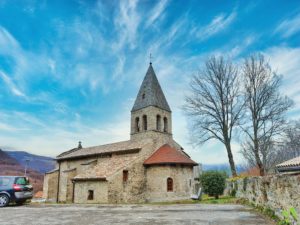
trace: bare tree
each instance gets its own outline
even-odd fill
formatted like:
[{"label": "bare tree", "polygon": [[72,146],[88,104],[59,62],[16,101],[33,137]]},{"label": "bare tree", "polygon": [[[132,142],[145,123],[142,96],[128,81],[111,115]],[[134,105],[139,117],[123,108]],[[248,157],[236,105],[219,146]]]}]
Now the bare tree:
[{"label": "bare tree", "polygon": [[[248,144],[247,148],[243,148],[244,155],[248,157],[251,155],[260,171],[260,175],[264,175],[265,172],[268,154],[270,154],[270,148],[278,135],[282,134],[284,130],[286,122],[285,119],[285,114],[292,105],[292,101],[288,98],[281,95],[279,91],[280,83],[281,80],[279,76],[274,73],[262,55],[253,55],[245,60],[243,67],[244,86],[246,109],[246,122],[243,127],[247,137],[246,141]],[[244,152],[248,150],[248,154]]]},{"label": "bare tree", "polygon": [[300,121],[290,121],[288,126],[286,130],[285,129],[284,137],[281,143],[276,146],[275,147],[276,150],[274,155],[272,158],[273,168],[278,164],[283,162],[284,161],[300,156]]},{"label": "bare tree", "polygon": [[239,125],[240,118],[243,106],[243,102],[241,100],[239,79],[238,78],[238,69],[228,60],[226,60],[222,57],[211,57],[206,61],[205,68],[196,75],[193,76],[190,86],[191,94],[186,97],[186,103],[184,107],[187,114],[192,120],[193,132],[196,142],[202,144],[209,140],[214,139],[218,140],[225,145],[231,170],[233,176],[237,175],[231,147],[231,143],[233,131],[234,128]]},{"label": "bare tree", "polygon": [[290,121],[288,128],[287,128],[285,133],[284,146],[283,144],[284,151],[281,155],[285,155],[283,160],[287,160],[292,158],[300,156],[300,120],[296,121]]},{"label": "bare tree", "polygon": [[[272,140],[265,141],[259,142],[261,143],[260,148],[260,155],[262,159],[262,163],[264,167],[265,173],[271,173],[275,171],[275,167],[276,165],[292,158],[300,156],[300,121],[290,121],[285,130],[283,134],[278,137],[276,141]],[[257,166],[253,149],[253,145],[249,139],[242,144],[242,148],[241,152],[246,160],[249,168],[256,167]]]}]

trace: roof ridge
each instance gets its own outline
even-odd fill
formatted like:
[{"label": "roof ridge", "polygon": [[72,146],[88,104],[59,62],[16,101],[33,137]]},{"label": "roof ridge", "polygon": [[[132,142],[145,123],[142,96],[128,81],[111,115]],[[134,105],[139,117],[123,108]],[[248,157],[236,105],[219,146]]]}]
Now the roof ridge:
[{"label": "roof ridge", "polygon": [[92,146],[88,147],[76,148],[71,149],[64,152],[63,152],[56,157],[56,158],[66,155],[70,153],[72,153],[78,150],[81,150],[94,148],[102,146],[106,146],[114,144],[122,143],[130,141],[130,142],[133,140],[127,140],[125,141],[121,141],[110,143],[105,144],[101,145]]}]

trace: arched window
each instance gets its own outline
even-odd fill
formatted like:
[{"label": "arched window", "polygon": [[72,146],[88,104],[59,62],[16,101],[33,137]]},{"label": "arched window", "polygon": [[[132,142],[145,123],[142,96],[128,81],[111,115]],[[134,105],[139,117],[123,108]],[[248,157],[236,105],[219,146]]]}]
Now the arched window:
[{"label": "arched window", "polygon": [[168,179],[167,177],[167,190],[168,192],[172,192],[173,190],[173,179],[169,177]]},{"label": "arched window", "polygon": [[143,115],[143,130],[147,130],[147,116],[145,115]]},{"label": "arched window", "polygon": [[140,130],[139,117],[136,117],[135,120],[135,131],[137,132],[141,131]]},{"label": "arched window", "polygon": [[156,117],[156,128],[159,132],[161,129],[161,117],[162,116],[158,115]]},{"label": "arched window", "polygon": [[163,121],[164,119],[164,127],[163,131],[166,132],[168,131],[168,121],[166,117],[164,117]]}]

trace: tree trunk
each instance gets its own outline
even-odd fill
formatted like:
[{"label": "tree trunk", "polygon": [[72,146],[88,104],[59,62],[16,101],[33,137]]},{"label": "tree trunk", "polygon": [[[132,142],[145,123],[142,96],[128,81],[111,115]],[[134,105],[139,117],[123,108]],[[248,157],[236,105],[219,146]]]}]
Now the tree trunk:
[{"label": "tree trunk", "polygon": [[260,172],[260,176],[264,176],[265,174],[264,167],[259,155],[259,146],[258,141],[256,138],[254,141],[254,151],[256,163],[258,167]]},{"label": "tree trunk", "polygon": [[238,176],[237,175],[237,174],[234,161],[233,156],[231,149],[231,147],[230,143],[227,143],[226,146],[226,148],[228,156],[230,166],[232,175],[234,177]]}]

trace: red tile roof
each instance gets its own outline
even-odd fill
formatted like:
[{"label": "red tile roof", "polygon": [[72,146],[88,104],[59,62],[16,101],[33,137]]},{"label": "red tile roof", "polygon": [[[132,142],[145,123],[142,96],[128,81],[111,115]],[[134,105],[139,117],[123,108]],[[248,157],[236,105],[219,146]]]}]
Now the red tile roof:
[{"label": "red tile roof", "polygon": [[149,158],[144,161],[144,165],[153,165],[172,164],[191,165],[199,165],[188,157],[188,156],[172,147],[167,144],[166,144],[162,146],[152,154]]}]

